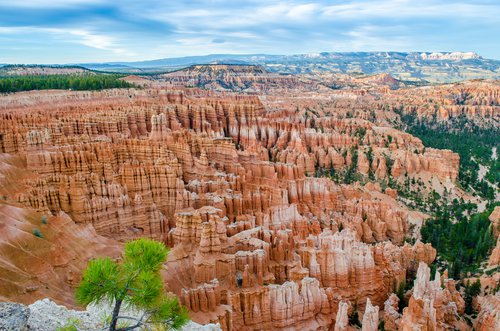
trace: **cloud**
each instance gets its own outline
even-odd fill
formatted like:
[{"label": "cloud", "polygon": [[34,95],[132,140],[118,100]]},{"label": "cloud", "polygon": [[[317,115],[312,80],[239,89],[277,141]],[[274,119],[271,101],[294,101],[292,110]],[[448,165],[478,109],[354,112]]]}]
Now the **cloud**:
[{"label": "cloud", "polygon": [[72,43],[77,43],[92,48],[110,51],[117,54],[124,54],[127,52],[118,46],[115,39],[110,36],[95,33],[81,29],[71,29],[49,28],[33,27],[29,26],[19,27],[0,27],[0,34],[42,34],[49,35],[49,37]]},{"label": "cloud", "polygon": [[[470,50],[491,57],[500,57],[500,45],[490,42],[496,40],[499,33],[500,4],[493,0],[462,0],[458,2],[450,0],[362,0],[324,1],[314,0],[242,0],[238,1],[220,0],[165,1],[161,0],[123,0],[119,2],[108,0],[37,0],[15,1],[0,0],[0,21],[3,26],[4,39],[0,38],[0,49],[17,47],[15,42],[5,36],[22,34],[24,48],[29,48],[30,43],[37,47],[42,47],[41,42],[45,39],[47,45],[58,41],[58,52],[63,53],[76,44],[84,47],[89,57],[98,55],[110,61],[129,59],[140,60],[145,58],[230,52],[235,53],[264,53],[285,54],[330,51],[397,50],[401,51]],[[38,53],[33,52],[31,56],[35,60]]]},{"label": "cloud", "polygon": [[[373,51],[390,50],[407,49],[412,43],[411,39],[394,33],[382,27],[371,25],[363,25],[346,32],[345,34],[348,40],[342,47],[344,51]],[[400,26],[399,31],[404,30],[405,26]],[[391,30],[398,30],[398,26],[390,29]],[[383,49],[380,49],[381,45],[385,45]]]},{"label": "cloud", "polygon": [[370,2],[359,1],[336,5],[331,5],[323,7],[323,16],[339,19],[357,20],[387,18],[394,20],[398,20],[412,18],[447,18],[451,19],[468,18],[496,18],[500,13],[500,9],[498,4],[490,3],[477,3],[473,1],[471,3],[427,0],[414,1],[408,0],[398,0],[394,1],[384,0],[375,0]]},{"label": "cloud", "polygon": [[85,5],[92,5],[106,3],[106,1],[100,0],[49,0],[51,1],[43,0],[24,0],[20,1],[4,0],[0,0],[0,7],[13,8],[17,7],[20,8],[66,8]]},{"label": "cloud", "polygon": [[315,17],[312,16],[317,13],[317,11],[321,8],[319,4],[311,3],[308,4],[305,4],[301,5],[293,6],[289,8],[286,14],[286,16],[292,19],[301,21],[302,20],[309,20]]},{"label": "cloud", "polygon": [[[82,30],[69,30],[68,33],[73,36],[77,37],[79,38],[75,41],[84,45],[90,47],[103,50],[109,50],[117,54],[123,54],[127,52],[125,50],[117,46],[115,41],[113,37],[108,36],[104,35],[94,34],[88,31]],[[58,29],[57,33],[62,33]]]}]

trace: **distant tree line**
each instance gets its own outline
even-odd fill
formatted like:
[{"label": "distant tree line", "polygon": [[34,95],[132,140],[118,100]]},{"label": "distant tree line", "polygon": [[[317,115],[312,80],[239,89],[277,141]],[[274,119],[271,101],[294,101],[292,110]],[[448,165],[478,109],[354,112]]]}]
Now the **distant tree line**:
[{"label": "distant tree line", "polygon": [[0,77],[0,93],[4,93],[35,90],[58,89],[85,90],[99,90],[113,88],[129,88],[135,86],[118,78],[123,78],[123,75],[109,74],[81,75],[72,74],[70,75],[48,75],[26,76],[22,76]]}]

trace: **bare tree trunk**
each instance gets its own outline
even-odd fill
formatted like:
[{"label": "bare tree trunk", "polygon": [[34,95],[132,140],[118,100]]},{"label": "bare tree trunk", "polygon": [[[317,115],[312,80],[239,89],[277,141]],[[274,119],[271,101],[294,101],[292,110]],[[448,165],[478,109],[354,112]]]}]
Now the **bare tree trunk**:
[{"label": "bare tree trunk", "polygon": [[118,299],[117,301],[116,299],[115,305],[113,310],[112,319],[110,325],[109,331],[116,331],[116,327],[118,319],[118,317],[123,299]]}]

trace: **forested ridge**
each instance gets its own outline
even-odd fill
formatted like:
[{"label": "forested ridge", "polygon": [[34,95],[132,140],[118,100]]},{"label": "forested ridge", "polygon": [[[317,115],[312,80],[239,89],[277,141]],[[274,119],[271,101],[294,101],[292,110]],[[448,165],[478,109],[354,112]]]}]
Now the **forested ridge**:
[{"label": "forested ridge", "polygon": [[70,74],[62,74],[60,75],[42,75],[20,76],[12,76],[0,77],[0,93],[4,93],[35,90],[60,89],[83,90],[99,90],[113,88],[125,88],[134,87],[133,85],[120,79],[124,75],[110,74],[94,74],[90,75]]}]

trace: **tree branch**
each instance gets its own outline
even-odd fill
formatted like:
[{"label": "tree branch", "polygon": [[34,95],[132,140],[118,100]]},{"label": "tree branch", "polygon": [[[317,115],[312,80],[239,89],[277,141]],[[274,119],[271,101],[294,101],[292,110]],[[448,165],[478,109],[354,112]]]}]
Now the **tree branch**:
[{"label": "tree branch", "polygon": [[134,325],[122,328],[116,329],[116,331],[126,331],[133,330],[141,326],[145,326],[149,331],[151,329],[145,324],[147,323],[142,322],[142,317],[141,320],[140,320],[136,318],[125,316],[118,316],[117,319],[126,319],[135,321],[137,323]]}]

